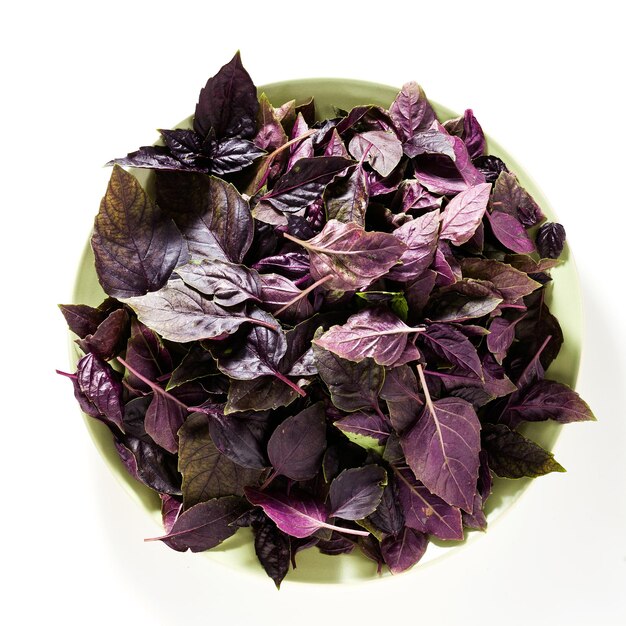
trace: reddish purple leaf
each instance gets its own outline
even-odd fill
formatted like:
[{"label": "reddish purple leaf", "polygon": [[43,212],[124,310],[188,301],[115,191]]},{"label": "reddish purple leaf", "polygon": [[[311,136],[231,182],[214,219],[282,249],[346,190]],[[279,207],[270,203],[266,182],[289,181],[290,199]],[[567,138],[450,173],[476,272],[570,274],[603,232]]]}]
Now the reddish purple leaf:
[{"label": "reddish purple leaf", "polygon": [[402,144],[393,131],[389,130],[375,130],[361,133],[354,135],[348,146],[349,151],[356,160],[366,160],[374,170],[384,177],[389,176],[401,160],[403,153]]},{"label": "reddish purple leaf", "polygon": [[406,526],[397,536],[386,536],[381,543],[381,550],[383,558],[390,570],[392,574],[397,574],[407,570],[417,563],[421,559],[425,552],[428,544],[428,539],[427,535],[416,531]]},{"label": "reddish purple leaf", "polygon": [[517,218],[507,213],[495,210],[490,213],[486,213],[491,228],[495,236],[504,247],[514,252],[524,254],[529,254],[535,251],[535,246],[524,228]]},{"label": "reddish purple leaf", "polygon": [[451,200],[442,213],[441,218],[441,230],[440,237],[449,241],[453,244],[458,246],[468,241],[472,236],[481,222],[486,210],[491,188],[490,183],[482,183],[462,191]]},{"label": "reddish purple leaf", "polygon": [[420,130],[429,128],[435,119],[435,114],[422,89],[415,81],[404,84],[388,111],[393,121],[405,140],[411,137]]},{"label": "reddish purple leaf", "polygon": [[331,483],[329,492],[330,506],[329,516],[350,520],[357,520],[362,519],[374,512],[380,502],[387,477],[385,470],[377,465],[367,465],[363,467],[347,469],[342,472]]}]

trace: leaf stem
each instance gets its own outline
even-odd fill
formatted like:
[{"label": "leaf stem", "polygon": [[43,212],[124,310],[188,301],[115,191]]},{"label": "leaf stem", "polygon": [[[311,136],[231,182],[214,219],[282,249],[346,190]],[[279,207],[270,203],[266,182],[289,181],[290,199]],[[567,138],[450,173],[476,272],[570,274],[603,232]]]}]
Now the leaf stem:
[{"label": "leaf stem", "polygon": [[131,366],[121,357],[117,357],[117,361],[137,378],[150,387],[155,393],[159,393],[173,402],[185,410],[189,412],[189,407],[157,384],[141,374]]},{"label": "leaf stem", "polygon": [[279,474],[273,468],[272,470],[260,488],[261,490],[265,490],[271,483]]},{"label": "leaf stem", "polygon": [[286,376],[277,370],[273,370],[274,375],[281,381],[287,385],[295,391],[302,397],[306,397],[306,392],[297,385]]},{"label": "leaf stem", "polygon": [[332,279],[334,277],[331,275],[327,275],[317,281],[304,290],[274,313],[275,317],[282,313],[291,306],[306,296],[312,291],[316,288]]},{"label": "leaf stem", "polygon": [[348,534],[363,536],[369,536],[370,533],[367,531],[363,531],[347,528],[342,527],[324,522],[320,522],[321,526],[335,531],[342,532]]},{"label": "leaf stem", "polygon": [[434,407],[428,388],[423,369],[420,363],[417,363],[417,370],[421,385],[425,395],[426,404],[434,417],[436,414]]},{"label": "leaf stem", "polygon": [[78,375],[69,373],[56,369],[55,372],[60,375],[71,379],[74,380],[76,380]]},{"label": "leaf stem", "polygon": [[251,323],[271,330],[277,332],[279,329],[279,327],[273,324],[254,318],[246,317],[245,320]]}]

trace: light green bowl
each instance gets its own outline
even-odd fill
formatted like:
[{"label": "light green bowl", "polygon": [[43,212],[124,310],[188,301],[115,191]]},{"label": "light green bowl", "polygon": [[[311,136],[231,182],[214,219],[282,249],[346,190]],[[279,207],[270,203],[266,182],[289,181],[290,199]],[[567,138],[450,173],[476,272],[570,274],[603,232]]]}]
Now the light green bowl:
[{"label": "light green bowl", "polygon": [[[399,89],[393,87],[369,82],[344,79],[305,79],[270,84],[260,88],[276,106],[294,98],[300,103],[313,95],[320,118],[333,117],[333,106],[348,110],[357,105],[372,104],[389,107]],[[574,387],[577,377],[581,352],[582,320],[581,295],[575,266],[567,248],[561,257],[564,262],[551,272],[554,280],[549,289],[550,308],[561,323],[565,340],[560,355],[549,369],[549,376]],[[298,568],[288,573],[287,580],[306,583],[330,583],[366,581],[379,579],[375,564],[356,552],[350,555],[332,556],[321,555],[315,548],[297,554]],[[87,426],[98,449],[130,496],[155,519],[155,535],[161,534],[160,500],[156,494],[135,480],[127,473],[114,448],[110,431],[98,421],[85,416]],[[210,559],[249,575],[266,576],[256,559],[250,531],[242,528],[235,536],[216,548],[197,557]],[[491,525],[512,507],[532,481],[528,479],[513,480],[496,479],[493,492],[486,505],[488,521]],[[88,243],[80,263],[73,296],[74,303],[97,305],[105,298],[96,276],[92,251]],[[495,142],[488,137],[488,152],[501,157],[552,220],[555,216],[539,188],[510,155]],[[463,542],[435,542],[430,545],[423,559],[415,568],[422,568],[446,555],[454,554],[460,547],[483,537],[485,533],[469,531]],[[541,423],[528,428],[529,435],[549,450],[553,447],[559,434],[560,427],[553,423]],[[152,188],[153,174],[145,169],[133,171],[148,191]],[[439,119],[447,119],[457,116],[452,111],[433,103]],[[72,341],[71,356],[74,366],[81,355]],[[153,543],[144,549],[157,549]],[[180,126],[189,125],[190,118]]]}]

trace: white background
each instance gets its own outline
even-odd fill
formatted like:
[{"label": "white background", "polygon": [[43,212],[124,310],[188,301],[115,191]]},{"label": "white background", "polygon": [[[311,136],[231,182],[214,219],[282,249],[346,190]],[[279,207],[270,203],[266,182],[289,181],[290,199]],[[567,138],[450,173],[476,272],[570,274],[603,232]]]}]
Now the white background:
[{"label": "white background", "polygon": [[[343,3],[214,2],[16,2],[1,15],[0,186],[2,376],[0,561],[3,622],[7,624],[275,624],[366,623],[511,624],[626,624],[626,431],[624,293],[626,150],[624,81],[625,37],[619,2],[409,2]],[[566,427],[554,452],[569,472],[538,479],[511,512],[482,539],[431,566],[379,584],[306,587],[285,582],[279,594],[264,578],[242,578],[202,557],[173,553],[160,544],[144,544],[142,538],[155,535],[155,525],[115,482],[89,438],[66,381],[54,375],[54,368],[67,368],[66,328],[54,304],[70,300],[75,269],[107,180],[102,163],[154,139],[157,127],[168,127],[191,113],[200,87],[238,48],[256,84],[307,76],[352,77],[395,85],[418,79],[431,98],[459,111],[471,106],[487,132],[512,153],[541,186],[564,224],[581,276],[587,318],[578,390],[594,409],[599,421]]]}]

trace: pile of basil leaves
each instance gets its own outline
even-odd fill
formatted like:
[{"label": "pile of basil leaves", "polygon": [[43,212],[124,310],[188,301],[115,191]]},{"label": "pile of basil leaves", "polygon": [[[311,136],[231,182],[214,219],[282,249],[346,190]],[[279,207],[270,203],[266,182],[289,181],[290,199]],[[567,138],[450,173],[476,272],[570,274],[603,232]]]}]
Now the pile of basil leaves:
[{"label": "pile of basil leaves", "polygon": [[[97,215],[91,242],[100,284],[109,297],[99,306],[64,305],[60,307],[84,354],[71,378],[81,410],[110,427],[118,453],[130,473],[161,496],[165,534],[158,538],[176,551],[211,549],[246,525],[252,528],[257,558],[278,587],[301,549],[312,547],[334,555],[356,550],[396,574],[419,562],[430,539],[462,540],[465,529],[486,529],[484,506],[492,487],[492,474],[513,479],[563,470],[550,453],[517,431],[522,423],[553,419],[560,423],[593,419],[590,409],[571,388],[543,376],[564,342],[561,327],[546,305],[546,285],[564,247],[565,232],[561,224],[546,222],[541,209],[501,159],[487,154],[483,131],[470,109],[457,119],[440,122],[418,84],[406,83],[388,109],[364,104],[325,120],[317,120],[314,101],[273,103],[257,91],[238,54],[201,89],[191,129],[161,130],[162,145],[145,147],[114,161],[111,179]],[[152,197],[122,165],[154,170],[156,182]]]}]

